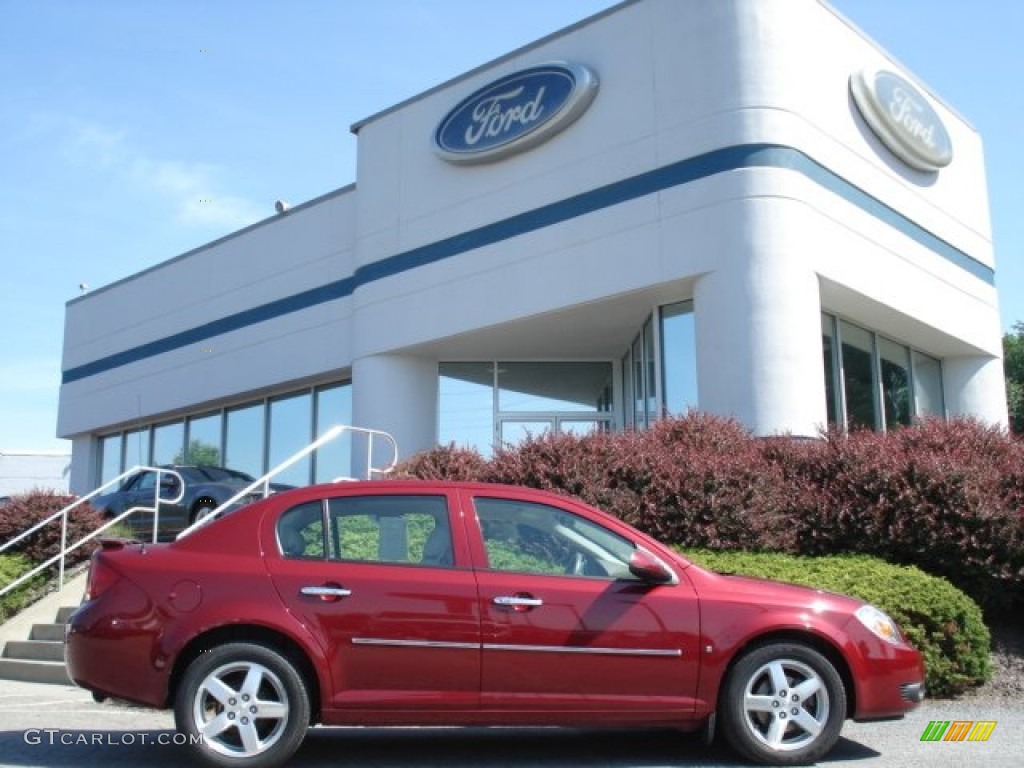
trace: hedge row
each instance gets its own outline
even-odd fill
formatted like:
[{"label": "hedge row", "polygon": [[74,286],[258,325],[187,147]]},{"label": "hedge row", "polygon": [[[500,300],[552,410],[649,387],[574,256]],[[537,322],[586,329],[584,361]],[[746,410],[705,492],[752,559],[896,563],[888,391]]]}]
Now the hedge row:
[{"label": "hedge row", "polygon": [[648,430],[609,434],[540,436],[498,452],[488,461],[472,450],[446,446],[415,456],[400,469],[409,476],[505,482],[565,492],[606,510],[668,543],[689,548],[774,551],[808,555],[855,553],[875,555],[896,564],[916,565],[928,573],[946,577],[988,609],[1024,608],[1024,444],[1000,430],[971,421],[926,420],[917,425],[888,432],[828,433],[819,440],[753,437],[737,422],[691,411],[687,416],[660,421]]},{"label": "hedge row", "polygon": [[922,654],[925,660],[927,689],[931,695],[952,695],[988,681],[992,673],[989,655],[990,636],[977,603],[943,579],[931,576],[914,567],[892,565],[873,557],[861,555],[818,557],[797,557],[775,553],[714,552],[706,550],[685,550],[684,556],[696,563],[717,571],[779,580],[851,595],[877,606],[894,618],[910,641]]}]

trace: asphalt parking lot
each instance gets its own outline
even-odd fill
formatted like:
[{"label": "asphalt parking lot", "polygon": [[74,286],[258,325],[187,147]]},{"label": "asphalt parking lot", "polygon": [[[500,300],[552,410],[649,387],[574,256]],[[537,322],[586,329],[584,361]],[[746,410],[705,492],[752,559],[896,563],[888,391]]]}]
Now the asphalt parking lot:
[{"label": "asphalt parking lot", "polygon": [[[289,765],[319,768],[343,766],[385,768],[471,768],[544,766],[550,768],[661,768],[745,765],[719,744],[706,748],[696,736],[657,731],[611,731],[539,729],[413,729],[315,728]],[[73,687],[2,681],[0,685],[0,767],[104,766],[179,766],[191,764],[187,747],[174,743],[182,738],[174,733],[172,715],[108,703],[95,704],[88,693]],[[990,705],[976,702],[929,701],[902,721],[877,724],[846,723],[839,746],[820,764],[832,767],[908,766],[924,768],[982,766],[995,768],[1020,766],[1024,747],[1024,703]],[[921,742],[921,736],[931,720],[997,721],[987,742]]]}]

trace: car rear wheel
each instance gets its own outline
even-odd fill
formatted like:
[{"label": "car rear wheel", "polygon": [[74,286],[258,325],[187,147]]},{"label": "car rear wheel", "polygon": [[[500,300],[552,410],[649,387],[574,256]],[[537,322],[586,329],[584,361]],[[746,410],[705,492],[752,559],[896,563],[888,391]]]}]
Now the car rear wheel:
[{"label": "car rear wheel", "polygon": [[800,643],[774,643],[754,648],[738,660],[731,670],[723,687],[719,708],[722,731],[732,746],[743,755],[760,763],[774,765],[800,765],[815,762],[832,749],[838,739],[846,713],[846,696],[842,679],[831,662],[818,651]]},{"label": "car rear wheel", "polygon": [[175,702],[175,719],[178,732],[188,735],[190,748],[207,764],[221,767],[250,768],[269,768],[280,764],[293,754],[302,742],[310,719],[309,698],[304,681],[292,663],[279,653],[264,646],[247,643],[230,643],[200,654],[189,666],[178,689]]},{"label": "car rear wheel", "polygon": [[203,519],[211,514],[216,507],[216,504],[211,501],[202,501],[193,509],[190,520],[190,524],[193,524]]}]

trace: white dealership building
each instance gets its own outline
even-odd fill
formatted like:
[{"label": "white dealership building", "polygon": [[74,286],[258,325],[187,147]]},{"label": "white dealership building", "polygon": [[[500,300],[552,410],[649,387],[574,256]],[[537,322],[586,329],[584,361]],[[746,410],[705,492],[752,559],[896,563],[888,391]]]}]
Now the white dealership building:
[{"label": "white dealership building", "polygon": [[[826,423],[887,429],[923,414],[966,415],[1005,425],[1006,412],[993,258],[981,137],[951,106],[824,2],[804,0],[629,0],[355,124],[359,171],[355,182],[68,303],[58,433],[73,441],[72,491],[85,491],[129,465],[203,459],[259,474],[338,421],[390,431],[405,455],[453,440],[485,451],[533,432],[636,428],[691,407],[736,418],[756,434],[817,435]],[[302,483],[348,474],[348,446],[341,445],[294,466],[284,479]]]}]

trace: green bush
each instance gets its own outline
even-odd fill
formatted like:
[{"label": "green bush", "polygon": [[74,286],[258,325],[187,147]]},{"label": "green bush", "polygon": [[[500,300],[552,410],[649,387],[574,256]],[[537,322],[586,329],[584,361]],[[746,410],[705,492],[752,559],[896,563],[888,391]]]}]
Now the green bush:
[{"label": "green bush", "polygon": [[[45,578],[44,574],[39,574],[0,598],[0,621],[4,621],[27,606],[32,601],[44,584]],[[31,569],[34,565],[30,559],[22,555],[2,554],[0,558],[0,588],[4,587]]]},{"label": "green bush", "polygon": [[850,595],[875,605],[895,619],[909,640],[923,655],[926,668],[926,683],[930,694],[939,696],[958,693],[991,679],[990,636],[978,604],[944,579],[928,575],[915,567],[893,565],[866,555],[813,557],[793,556],[778,553],[714,552],[706,550],[684,550],[684,556],[711,570],[773,579]]}]

